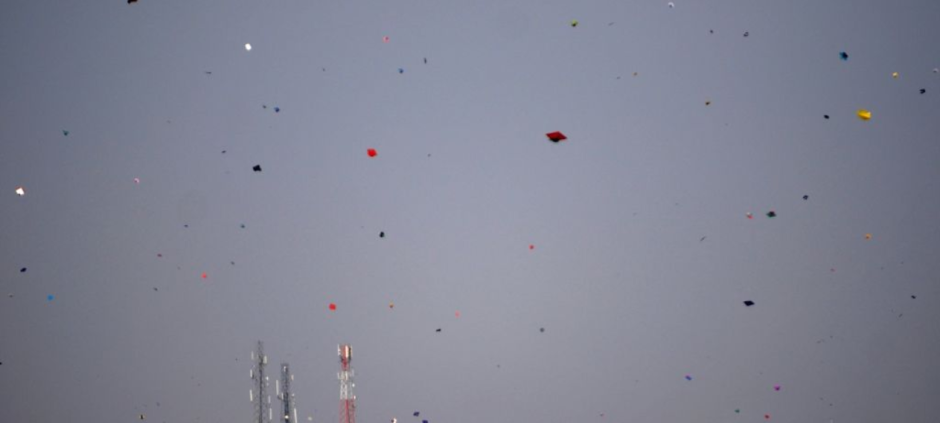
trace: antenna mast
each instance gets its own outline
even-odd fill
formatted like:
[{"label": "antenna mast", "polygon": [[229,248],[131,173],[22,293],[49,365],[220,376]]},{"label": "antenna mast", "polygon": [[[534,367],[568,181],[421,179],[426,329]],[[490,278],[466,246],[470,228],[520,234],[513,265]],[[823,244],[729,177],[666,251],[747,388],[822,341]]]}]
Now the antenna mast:
[{"label": "antenna mast", "polygon": [[266,413],[269,422],[273,420],[273,411],[271,408],[271,399],[267,392],[269,384],[269,378],[265,373],[265,368],[268,360],[263,350],[263,343],[258,341],[256,351],[251,352],[251,358],[254,365],[250,372],[250,377],[252,381],[252,387],[249,392],[249,399],[254,404],[255,414],[253,422],[260,423],[264,423]]},{"label": "antenna mast", "polygon": [[282,414],[283,422],[288,423],[292,421],[298,421],[295,396],[291,389],[291,381],[293,380],[293,376],[290,372],[288,363],[282,363],[281,370],[282,370],[280,383],[277,387],[277,395],[282,404]]},{"label": "antenna mast", "polygon": [[356,407],[355,402],[356,398],[353,391],[355,385],[353,381],[354,372],[351,366],[352,354],[352,349],[350,345],[346,344],[342,344],[338,346],[338,353],[340,360],[341,370],[338,374],[338,378],[340,382],[340,400],[339,423],[355,423],[355,411]]}]

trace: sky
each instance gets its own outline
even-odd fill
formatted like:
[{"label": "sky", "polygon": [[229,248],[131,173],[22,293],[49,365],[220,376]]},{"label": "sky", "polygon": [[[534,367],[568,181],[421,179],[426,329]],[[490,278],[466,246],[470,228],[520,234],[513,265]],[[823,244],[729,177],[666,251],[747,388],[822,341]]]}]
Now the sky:
[{"label": "sky", "polygon": [[[935,422],[940,410],[940,223],[940,70],[940,2],[756,0],[651,1],[247,0],[44,2],[9,0],[0,3],[0,393],[0,422],[132,422],[250,422],[250,353],[260,339],[273,369],[289,361],[301,421],[337,422],[339,394],[337,344],[353,345],[358,421],[411,423],[534,422]],[[555,144],[545,135],[556,130],[568,138]]]}]

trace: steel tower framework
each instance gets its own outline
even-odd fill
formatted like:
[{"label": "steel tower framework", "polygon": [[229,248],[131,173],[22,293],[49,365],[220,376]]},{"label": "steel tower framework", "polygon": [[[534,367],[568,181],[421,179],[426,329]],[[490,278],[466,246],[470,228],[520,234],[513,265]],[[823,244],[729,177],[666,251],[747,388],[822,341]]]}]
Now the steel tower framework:
[{"label": "steel tower framework", "polygon": [[355,413],[356,409],[354,389],[355,385],[353,381],[354,372],[351,366],[352,354],[352,349],[350,345],[346,344],[342,344],[338,346],[338,353],[342,370],[338,374],[338,378],[340,382],[340,394],[339,423],[355,423]]},{"label": "steel tower framework", "polygon": [[258,341],[256,351],[251,352],[251,358],[254,365],[250,372],[250,377],[252,381],[252,387],[249,392],[249,399],[254,404],[255,414],[253,421],[257,423],[264,423],[266,413],[269,422],[273,420],[273,411],[271,407],[271,399],[267,391],[269,384],[269,378],[265,373],[265,369],[268,359],[263,350],[263,343]]},{"label": "steel tower framework", "polygon": [[289,364],[287,363],[282,363],[281,368],[281,378],[276,387],[276,393],[282,404],[282,416],[283,422],[288,423],[292,421],[298,421],[295,396],[291,389],[291,382],[293,379],[293,374],[290,373]]}]

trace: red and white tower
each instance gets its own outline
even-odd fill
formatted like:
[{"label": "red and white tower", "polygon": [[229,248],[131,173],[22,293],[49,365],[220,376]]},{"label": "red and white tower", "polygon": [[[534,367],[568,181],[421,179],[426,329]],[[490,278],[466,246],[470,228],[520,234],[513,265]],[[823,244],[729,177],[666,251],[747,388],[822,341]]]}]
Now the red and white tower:
[{"label": "red and white tower", "polygon": [[342,344],[338,346],[338,352],[341,366],[341,370],[338,374],[340,385],[340,400],[339,423],[355,423],[355,398],[354,389],[355,385],[353,381],[354,372],[351,366],[352,354],[352,349],[350,345],[346,344]]}]

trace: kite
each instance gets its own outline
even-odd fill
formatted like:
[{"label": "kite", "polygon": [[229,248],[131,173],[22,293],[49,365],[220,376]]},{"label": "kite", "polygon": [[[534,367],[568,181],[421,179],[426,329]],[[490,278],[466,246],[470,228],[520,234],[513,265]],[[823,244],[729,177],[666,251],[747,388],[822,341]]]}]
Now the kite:
[{"label": "kite", "polygon": [[415,411],[413,414],[413,416],[417,417],[418,415],[419,417],[420,413],[419,411]]},{"label": "kite", "polygon": [[25,194],[25,189],[21,186],[20,186],[15,189],[15,193],[20,196],[24,196]]},{"label": "kite", "polygon": [[824,114],[824,119],[827,119],[827,121],[830,117],[827,113],[825,116]]},{"label": "kite", "polygon": [[386,43],[388,43],[390,41],[390,37],[388,36],[384,36],[383,38],[383,42]]},{"label": "kite", "polygon": [[801,198],[804,200],[808,200],[809,196],[807,195],[805,195]]},{"label": "kite", "polygon": [[543,333],[545,332],[545,328],[543,326],[541,329],[540,327],[540,332]]},{"label": "kite", "polygon": [[275,113],[279,113],[280,109],[279,107],[275,106],[274,109]]},{"label": "kite", "polygon": [[567,138],[564,134],[558,131],[554,131],[556,132],[551,132],[546,134],[547,137],[553,142],[558,142],[566,140]]},{"label": "kite", "polygon": [[64,130],[62,131],[64,136],[68,136],[69,135],[69,131],[68,130]]},{"label": "kite", "polygon": [[668,2],[667,5],[670,8],[674,8],[675,6],[674,2]]},{"label": "kite", "polygon": [[872,238],[872,234],[868,233],[866,233],[864,237],[865,237],[866,240],[871,240]]},{"label": "kite", "polygon": [[578,21],[576,20],[572,20],[571,22],[571,26],[573,27],[577,27],[578,23]]},{"label": "kite", "polygon": [[379,238],[384,238],[385,236],[385,234],[383,230],[382,232],[380,232],[379,236],[381,237]]},{"label": "kite", "polygon": [[845,51],[843,51],[839,53],[841,60],[846,61],[847,61],[849,56],[848,55]]},{"label": "kite", "polygon": [[770,211],[766,214],[768,218],[772,218],[776,217],[776,215],[775,211]]},{"label": "kite", "polygon": [[755,303],[753,301],[747,300],[743,302],[746,307],[750,307],[754,305]]},{"label": "kite", "polygon": [[692,380],[692,376],[687,374],[686,376],[685,374],[685,378],[687,381],[691,381]]},{"label": "kite", "polygon": [[897,72],[893,72],[892,75],[893,78],[896,79],[899,77],[899,73]]},{"label": "kite", "polygon": [[377,155],[377,151],[375,150],[376,149],[370,148],[366,150],[369,157],[376,157]]},{"label": "kite", "polygon": [[926,89],[923,89],[923,88],[919,90],[920,94],[924,94],[926,93]]},{"label": "kite", "polygon": [[870,120],[872,115],[870,111],[864,109],[860,109],[857,111],[857,115],[861,120],[866,121]]},{"label": "kite", "polygon": [[27,268],[25,267],[21,268],[20,271],[21,273],[25,273],[27,270]]},{"label": "kite", "polygon": [[252,47],[250,43],[246,43],[245,46],[245,50],[247,51],[251,51]]},{"label": "kite", "polygon": [[[137,0],[127,0],[127,4],[137,3]],[[141,415],[141,420],[143,420],[143,415]]]},{"label": "kite", "polygon": [[334,311],[335,311],[337,307],[335,303],[330,303],[329,306],[329,310]]},{"label": "kite", "polygon": [[781,387],[780,385],[775,385],[774,388],[775,391],[780,391]]},{"label": "kite", "polygon": [[404,72],[404,69],[402,68],[398,68],[398,72],[401,74],[405,73]]},{"label": "kite", "polygon": [[256,172],[261,172],[262,170],[262,169],[259,163],[258,165],[253,166],[253,171]]},{"label": "kite", "polygon": [[140,179],[135,177],[134,180],[135,184],[140,184]]},{"label": "kite", "polygon": [[50,302],[54,300],[55,296],[51,294],[47,295],[47,301],[51,301]]}]

